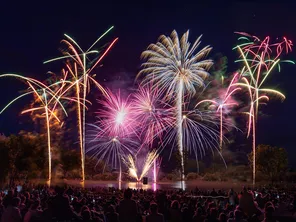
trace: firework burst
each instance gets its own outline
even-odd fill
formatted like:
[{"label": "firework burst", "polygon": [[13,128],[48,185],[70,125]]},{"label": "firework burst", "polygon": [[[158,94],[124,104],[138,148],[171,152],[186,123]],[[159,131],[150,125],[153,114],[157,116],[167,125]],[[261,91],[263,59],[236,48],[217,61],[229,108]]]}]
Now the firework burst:
[{"label": "firework burst", "polygon": [[[134,158],[131,154],[127,155],[124,159],[123,157],[123,161],[128,168],[129,175],[133,178],[134,178],[138,181],[142,180],[142,178],[146,176],[154,163],[155,163],[157,159],[159,154],[158,154],[157,150],[151,150],[146,156],[145,154],[145,158],[143,162],[141,161],[142,165],[141,167],[137,167],[137,157]],[[139,168],[141,171],[139,176],[138,174]]]},{"label": "firework burst", "polygon": [[62,109],[65,115],[67,116],[66,110],[62,103],[62,100],[72,101],[82,104],[84,103],[81,101],[76,101],[76,98],[66,97],[64,91],[64,90],[70,82],[66,81],[66,75],[63,75],[62,79],[50,85],[46,85],[38,80],[30,78],[15,74],[4,74],[0,76],[0,78],[7,77],[11,77],[19,79],[23,81],[28,87],[26,92],[17,97],[7,104],[0,112],[0,114],[5,111],[8,107],[18,100],[19,100],[26,96],[30,95],[34,95],[34,104],[36,105],[28,109],[22,110],[21,114],[29,113],[41,112],[41,117],[44,117],[46,120],[47,138],[48,148],[48,180],[51,181],[51,142],[50,121],[53,119],[62,124],[57,114],[56,114],[58,109]]},{"label": "firework burst", "polygon": [[112,135],[116,135],[122,137],[134,136],[136,133],[137,122],[134,117],[133,112],[132,104],[130,100],[130,95],[125,100],[122,96],[119,90],[117,94],[113,94],[110,90],[106,90],[107,94],[103,99],[98,101],[102,108],[97,113],[98,119],[98,123],[104,130],[106,134]]},{"label": "firework burst", "polygon": [[[104,88],[92,77],[93,73],[92,72],[95,68],[103,59],[113,46],[117,42],[118,38],[112,41],[110,45],[101,53],[97,50],[93,50],[97,43],[108,33],[113,29],[113,26],[102,35],[85,51],[81,48],[79,44],[70,36],[65,34],[65,39],[61,41],[66,46],[66,50],[62,50],[63,56],[49,60],[43,63],[47,63],[59,60],[66,60],[67,69],[72,75],[71,81],[73,82],[72,86],[75,88],[76,92],[77,101],[80,101],[80,97],[85,102],[86,96],[90,89],[90,83],[94,83],[103,94],[105,93]],[[77,103],[77,110],[79,134],[80,147],[81,157],[81,165],[82,179],[84,182],[85,178],[84,168],[85,162],[85,125],[86,105],[83,101],[83,105]],[[92,60],[91,57],[95,57]]]},{"label": "firework burst", "polygon": [[[215,149],[219,153],[226,167],[226,164],[218,148],[219,146],[219,134],[220,136],[219,129],[220,121],[218,116],[216,115],[216,111],[203,111],[196,109],[192,110],[184,111],[182,115],[181,133],[183,134],[182,146],[191,153],[193,153],[196,159],[197,164],[197,168],[199,169],[198,160],[206,155],[206,150],[209,149],[214,153]],[[164,149],[168,144],[173,145],[177,142],[179,131],[179,127],[180,126],[176,125],[168,131],[163,144]],[[223,122],[223,127],[228,128],[232,125],[229,121]],[[170,152],[172,153],[173,147]]]},{"label": "firework burst", "polygon": [[182,36],[180,40],[176,31],[173,31],[170,37],[162,35],[156,44],[151,44],[146,51],[142,52],[142,57],[147,60],[143,65],[143,68],[137,76],[145,75],[144,83],[149,84],[154,83],[159,86],[160,93],[165,93],[167,98],[175,98],[175,103],[177,111],[176,113],[176,117],[178,128],[178,146],[182,162],[182,180],[184,180],[184,163],[183,154],[182,115],[182,107],[184,100],[185,94],[192,95],[196,94],[196,88],[204,85],[204,80],[208,75],[207,70],[212,66],[212,60],[202,60],[212,50],[208,45],[199,51],[196,50],[200,44],[201,36],[195,41],[191,48],[188,41],[189,31],[188,31]]},{"label": "firework burst", "polygon": [[150,147],[152,147],[154,140],[158,138],[162,141],[162,137],[165,131],[173,125],[175,121],[174,115],[175,111],[174,107],[169,104],[165,102],[161,99],[161,95],[157,89],[153,90],[151,86],[150,87],[146,86],[147,87],[139,86],[138,90],[135,94],[134,92],[132,102],[133,115],[135,119],[139,124],[138,131],[139,136],[142,140],[143,145],[147,145]]},{"label": "firework burst", "polygon": [[112,166],[113,168],[118,169],[118,167],[120,172],[119,179],[121,182],[121,177],[122,167],[121,163],[122,157],[129,155],[134,155],[137,151],[139,144],[137,141],[130,138],[121,137],[117,135],[111,135],[105,131],[106,130],[98,126],[90,123],[90,129],[88,133],[88,137],[87,142],[88,147],[86,151],[87,153],[91,154],[91,157],[97,159],[98,163],[103,160],[105,162],[105,166],[108,164]]},{"label": "firework burst", "polygon": [[269,97],[266,95],[271,95],[279,97],[285,100],[285,96],[280,92],[276,90],[268,88],[262,88],[267,78],[273,70],[277,67],[280,72],[280,62],[286,62],[293,63],[292,61],[286,60],[281,61],[280,57],[284,52],[284,48],[286,53],[290,52],[292,48],[292,42],[284,37],[282,41],[274,43],[270,43],[270,37],[266,37],[264,40],[260,40],[258,37],[254,36],[244,33],[238,33],[244,35],[238,39],[245,41],[234,48],[238,50],[240,55],[240,59],[235,62],[243,62],[243,67],[241,71],[242,83],[233,84],[241,87],[245,87],[249,91],[250,104],[250,108],[248,113],[247,113],[249,117],[248,122],[248,131],[247,135],[249,136],[252,130],[253,137],[253,141],[252,145],[253,151],[253,184],[255,184],[256,172],[255,168],[256,164],[255,162],[256,148],[256,124],[258,113],[259,104],[263,100],[268,101]]},{"label": "firework burst", "polygon": [[238,81],[239,73],[236,73],[231,80],[229,85],[226,90],[224,89],[220,89],[218,93],[218,98],[214,99],[206,99],[201,101],[197,103],[196,107],[204,103],[210,103],[216,110],[219,115],[220,121],[220,140],[219,144],[220,148],[220,151],[222,151],[223,141],[223,122],[225,121],[226,115],[228,115],[231,111],[234,106],[238,106],[238,103],[233,99],[233,95],[238,91],[242,89],[241,88],[233,85]]}]

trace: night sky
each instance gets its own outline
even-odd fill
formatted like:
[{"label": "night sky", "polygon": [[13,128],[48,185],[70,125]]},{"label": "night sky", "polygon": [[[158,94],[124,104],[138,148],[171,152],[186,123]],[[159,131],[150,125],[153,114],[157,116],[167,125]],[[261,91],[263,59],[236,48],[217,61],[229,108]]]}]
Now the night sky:
[{"label": "night sky", "polygon": [[[106,80],[111,82],[118,78],[122,79],[122,83],[131,82],[139,69],[141,63],[140,54],[149,44],[157,41],[159,35],[164,34],[169,35],[174,28],[180,35],[190,28],[190,40],[194,41],[199,35],[203,34],[202,42],[204,46],[209,44],[213,46],[212,55],[219,52],[228,57],[228,73],[238,68],[234,63],[238,53],[231,51],[238,37],[233,32],[238,31],[248,32],[262,38],[268,35],[274,38],[284,36],[296,42],[296,22],[295,4],[282,1],[258,3],[254,1],[239,1],[226,4],[207,3],[211,1],[165,1],[138,1],[143,3],[120,1],[84,1],[79,4],[74,1],[51,1],[40,1],[34,4],[29,1],[14,1],[2,0],[0,4],[0,25],[1,29],[0,44],[0,73],[19,73],[42,80],[47,78],[46,72],[50,70],[59,73],[59,66],[54,64],[42,65],[45,60],[60,55],[58,49],[64,33],[73,36],[84,48],[88,48],[91,43],[110,26],[114,25],[115,29],[101,42],[107,43],[119,36],[119,41],[104,61],[103,67],[97,70],[98,81]],[[290,161],[295,167],[296,157],[295,141],[296,135],[296,122],[295,107],[296,95],[295,91],[296,71],[296,66],[288,64],[282,66],[282,72],[271,75],[265,86],[275,88],[283,92],[288,98],[282,103],[278,101],[271,102],[262,109],[266,115],[259,120],[258,131],[258,143],[265,143],[284,147],[288,150]],[[14,105],[6,112],[0,116],[0,131],[6,134],[15,133],[27,127],[23,119],[19,117],[20,109],[29,101],[25,100]],[[0,102],[1,108],[13,98],[18,95],[18,91],[24,89],[25,85],[13,79],[0,79]],[[289,59],[296,60],[295,51],[290,54]]]}]

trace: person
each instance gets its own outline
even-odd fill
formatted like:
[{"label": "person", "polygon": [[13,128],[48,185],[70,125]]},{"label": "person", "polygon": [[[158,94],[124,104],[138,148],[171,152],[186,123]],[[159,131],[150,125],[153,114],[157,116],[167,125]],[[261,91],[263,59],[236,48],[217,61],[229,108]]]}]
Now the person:
[{"label": "person", "polygon": [[234,218],[232,218],[228,219],[228,221],[226,222],[247,222],[247,220],[243,219],[243,212],[237,209],[234,211]]},{"label": "person", "polygon": [[31,206],[29,210],[25,215],[24,218],[24,222],[30,222],[34,221],[39,220],[42,214],[42,211],[38,210],[38,209],[40,205],[40,201],[38,200],[36,200]]},{"label": "person", "polygon": [[229,199],[230,206],[231,205],[235,205],[235,193],[232,187],[229,191],[228,195]]},{"label": "person", "polygon": [[276,222],[276,221],[273,217],[273,213],[275,212],[275,208],[271,205],[270,205],[265,209],[264,216],[264,220],[261,222]]},{"label": "person", "polygon": [[108,213],[106,214],[106,218],[107,222],[119,222],[119,217],[118,213],[115,212],[115,209],[113,205],[110,205],[108,208]]},{"label": "person", "polygon": [[227,222],[227,217],[225,213],[220,213],[219,218],[219,222]]},{"label": "person", "polygon": [[210,213],[208,218],[207,219],[208,222],[219,222],[218,218],[217,220],[218,214],[218,212],[216,208],[210,208]]},{"label": "person", "polygon": [[132,190],[130,189],[128,189],[124,191],[124,198],[120,203],[118,209],[119,217],[119,221],[122,222],[135,222],[137,217],[138,211],[136,202],[133,200],[132,199]]},{"label": "person", "polygon": [[164,216],[162,214],[158,213],[158,205],[156,203],[152,203],[150,206],[150,210],[151,214],[147,216],[146,217],[146,222],[164,222]]},{"label": "person", "polygon": [[52,217],[56,218],[59,220],[71,220],[74,215],[74,214],[70,206],[69,200],[67,196],[64,195],[64,189],[60,187],[57,186],[55,189],[56,194],[57,192],[56,196],[53,197],[52,202],[52,208],[53,206],[52,213]]},{"label": "person", "polygon": [[252,193],[248,191],[246,187],[244,187],[243,190],[243,192],[239,200],[239,206],[242,210],[248,217],[252,217],[254,214],[258,213],[258,209],[256,207],[254,202],[254,198]]},{"label": "person", "polygon": [[180,205],[178,201],[176,200],[174,200],[171,204],[171,208],[169,213],[170,215],[170,221],[173,222],[178,222],[182,221],[182,216],[180,210]]},{"label": "person", "polygon": [[2,222],[21,222],[22,220],[21,213],[19,207],[21,201],[20,198],[16,197],[15,197],[11,199],[11,204],[5,209],[1,219]]},{"label": "person", "polygon": [[202,215],[202,208],[200,207],[199,206],[195,212],[194,216],[193,217],[193,221],[195,222],[204,221],[205,217],[206,216]]}]

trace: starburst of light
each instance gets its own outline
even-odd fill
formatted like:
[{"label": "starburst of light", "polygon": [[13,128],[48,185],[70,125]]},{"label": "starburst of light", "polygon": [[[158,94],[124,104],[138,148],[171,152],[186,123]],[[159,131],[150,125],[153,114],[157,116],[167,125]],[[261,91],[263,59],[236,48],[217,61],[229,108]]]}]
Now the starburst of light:
[{"label": "starburst of light", "polygon": [[182,126],[182,107],[184,100],[185,94],[192,95],[196,94],[196,88],[204,85],[204,80],[208,75],[207,71],[213,63],[211,60],[204,60],[204,57],[212,50],[208,45],[199,51],[196,51],[200,44],[201,36],[192,45],[188,42],[189,30],[182,36],[180,40],[176,31],[173,31],[170,37],[162,35],[156,44],[150,44],[147,50],[142,53],[142,57],[147,60],[143,64],[143,68],[138,75],[138,77],[144,75],[144,84],[153,84],[157,85],[161,93],[165,93],[168,99],[174,98],[177,111],[176,113],[176,117],[178,128],[178,148],[181,156],[182,176],[181,180],[184,180],[184,168]]}]

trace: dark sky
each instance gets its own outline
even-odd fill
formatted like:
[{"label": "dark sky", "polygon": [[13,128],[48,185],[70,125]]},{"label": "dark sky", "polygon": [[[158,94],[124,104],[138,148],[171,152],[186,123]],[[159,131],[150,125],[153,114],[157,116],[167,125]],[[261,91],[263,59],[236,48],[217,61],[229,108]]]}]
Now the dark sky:
[{"label": "dark sky", "polygon": [[[0,73],[12,72],[19,73],[41,79],[46,79],[46,72],[50,70],[58,72],[56,65],[43,65],[42,61],[59,55],[59,43],[65,33],[72,35],[85,49],[105,30],[112,25],[115,25],[115,29],[104,41],[109,42],[115,37],[119,37],[119,41],[105,61],[102,75],[110,79],[119,73],[127,73],[132,78],[140,67],[140,54],[150,43],[155,42],[160,34],[169,34],[175,28],[180,34],[190,28],[190,38],[193,42],[198,35],[203,34],[202,42],[213,46],[213,54],[220,52],[227,56],[229,61],[228,71],[235,70],[236,67],[233,62],[237,54],[231,50],[236,41],[235,31],[244,31],[262,37],[268,35],[272,37],[285,36],[295,42],[296,35],[296,22],[295,3],[285,3],[285,1],[254,1],[230,1],[233,3],[208,3],[212,1],[145,1],[104,1],[78,1],[47,1],[24,1],[2,0],[0,4],[0,25],[1,31],[0,40]],[[294,143],[296,136],[295,95],[296,66],[284,65],[282,73],[274,73],[266,84],[279,89],[286,94],[287,98],[283,103],[277,102],[271,102],[263,111],[269,116],[259,120],[258,142],[281,146],[287,149],[292,160],[296,153]],[[26,100],[13,106],[5,113],[0,116],[0,132],[7,134],[15,132],[26,126],[20,124],[19,112]],[[2,108],[10,100],[15,97],[24,86],[15,80],[0,79],[0,103]],[[294,52],[289,55],[292,60],[296,60]]]}]

